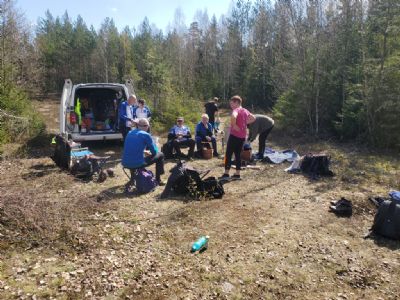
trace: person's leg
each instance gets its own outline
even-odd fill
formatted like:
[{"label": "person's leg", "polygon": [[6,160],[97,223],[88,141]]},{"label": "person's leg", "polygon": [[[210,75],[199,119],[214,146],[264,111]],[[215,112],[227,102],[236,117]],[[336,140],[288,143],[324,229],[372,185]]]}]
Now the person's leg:
[{"label": "person's leg", "polygon": [[217,144],[216,139],[217,138],[213,137],[211,139],[213,151],[213,156],[217,156],[219,155],[217,149]]},{"label": "person's leg", "polygon": [[263,158],[264,156],[265,149],[266,145],[265,146],[266,140],[269,134],[273,128],[273,126],[264,131],[259,135],[259,148],[257,156],[260,158]]},{"label": "person's leg", "polygon": [[163,173],[164,175],[164,155],[162,152],[158,152],[155,156],[149,156],[145,158],[145,166],[147,166],[151,165],[155,163],[156,165],[156,175],[155,173],[156,179],[159,183],[161,178],[160,178]]},{"label": "person's leg", "polygon": [[178,140],[173,140],[172,143],[173,149],[175,150],[177,157],[181,156],[182,152],[181,154],[180,146],[180,142],[176,141]]},{"label": "person's leg", "polygon": [[230,135],[228,138],[228,139],[225,156],[225,171],[224,175],[228,175],[229,177],[229,172],[231,167],[231,163],[233,152],[234,136]]},{"label": "person's leg", "polygon": [[202,153],[202,138],[198,136],[196,136],[195,139],[196,144],[197,148],[197,151],[200,156]]},{"label": "person's leg", "polygon": [[195,141],[192,139],[188,139],[187,142],[187,144],[189,147],[188,157],[191,158],[194,156]]},{"label": "person's leg", "polygon": [[236,170],[235,175],[239,177],[240,177],[241,163],[241,152],[243,148],[244,140],[245,139],[236,138],[234,146],[235,160]]}]

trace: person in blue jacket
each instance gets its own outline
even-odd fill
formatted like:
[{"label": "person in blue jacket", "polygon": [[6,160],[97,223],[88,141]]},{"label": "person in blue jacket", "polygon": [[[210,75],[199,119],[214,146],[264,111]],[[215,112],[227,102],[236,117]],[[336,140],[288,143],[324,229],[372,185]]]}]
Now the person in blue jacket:
[{"label": "person in blue jacket", "polygon": [[178,157],[184,157],[181,151],[181,148],[186,146],[190,148],[187,157],[188,159],[193,158],[194,152],[195,142],[192,137],[189,127],[185,126],[183,117],[177,117],[177,124],[171,128],[168,134],[168,139],[170,142]]},{"label": "person in blue jacket", "polygon": [[202,148],[203,150],[202,142],[212,142],[213,154],[214,158],[219,156],[217,149],[217,145],[215,136],[213,134],[213,128],[211,124],[209,122],[209,118],[207,114],[203,114],[200,122],[197,124],[196,129],[196,134],[195,139],[197,147],[197,151],[198,155],[202,156]]},{"label": "person in blue jacket", "polygon": [[[151,136],[147,131],[149,126],[148,120],[144,118],[140,118],[137,123],[137,128],[136,128],[128,133],[125,140],[122,159],[122,164],[124,168],[130,169],[131,174],[131,178],[133,178],[135,169],[142,167],[146,167],[155,163],[156,165],[156,169],[155,176],[160,186],[164,184],[161,180],[161,175],[164,174],[164,157],[163,153],[159,151],[156,145],[155,145]],[[150,153],[144,158],[145,148],[149,149]]]},{"label": "person in blue jacket", "polygon": [[125,140],[126,136],[131,129],[131,128],[134,124],[133,123],[134,119],[133,114],[133,109],[136,104],[137,100],[135,95],[130,95],[130,96],[127,101],[122,101],[119,106],[118,112],[119,118],[119,129],[121,133],[123,136],[123,140]]},{"label": "person in blue jacket", "polygon": [[136,119],[145,118],[150,121],[151,115],[151,111],[148,106],[145,105],[146,101],[142,98],[138,100],[138,105],[133,108],[133,118]]}]

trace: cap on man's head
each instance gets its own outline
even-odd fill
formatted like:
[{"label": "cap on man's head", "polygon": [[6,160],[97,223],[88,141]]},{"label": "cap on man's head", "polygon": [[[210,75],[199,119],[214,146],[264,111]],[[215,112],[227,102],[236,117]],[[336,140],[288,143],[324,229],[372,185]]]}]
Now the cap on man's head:
[{"label": "cap on man's head", "polygon": [[140,118],[137,123],[139,127],[142,127],[149,126],[149,121],[145,118]]},{"label": "cap on man's head", "polygon": [[214,97],[213,99],[214,101],[218,101],[220,99],[218,97]]}]

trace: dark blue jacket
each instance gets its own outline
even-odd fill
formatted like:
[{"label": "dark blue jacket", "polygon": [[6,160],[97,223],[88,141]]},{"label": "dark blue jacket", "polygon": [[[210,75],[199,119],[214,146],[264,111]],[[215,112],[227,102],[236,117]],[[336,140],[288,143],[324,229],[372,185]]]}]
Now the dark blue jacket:
[{"label": "dark blue jacket", "polygon": [[202,139],[206,137],[207,136],[212,137],[212,125],[209,123],[207,123],[207,129],[201,121],[196,125],[196,137],[201,137]]},{"label": "dark blue jacket", "polygon": [[127,135],[125,140],[123,153],[122,162],[123,167],[128,168],[136,168],[144,165],[145,161],[144,160],[144,151],[147,147],[150,151],[153,156],[157,155],[158,150],[156,146],[153,142],[151,135],[143,130],[136,129],[130,131]]}]

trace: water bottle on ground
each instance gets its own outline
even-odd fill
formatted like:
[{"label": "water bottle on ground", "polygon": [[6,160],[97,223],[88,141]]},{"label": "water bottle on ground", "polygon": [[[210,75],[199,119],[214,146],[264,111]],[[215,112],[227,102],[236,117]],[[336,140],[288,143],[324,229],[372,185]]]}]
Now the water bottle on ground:
[{"label": "water bottle on ground", "polygon": [[202,251],[206,249],[207,249],[208,245],[209,236],[203,236],[198,239],[198,240],[194,242],[191,248],[191,252],[193,253],[197,251]]}]

